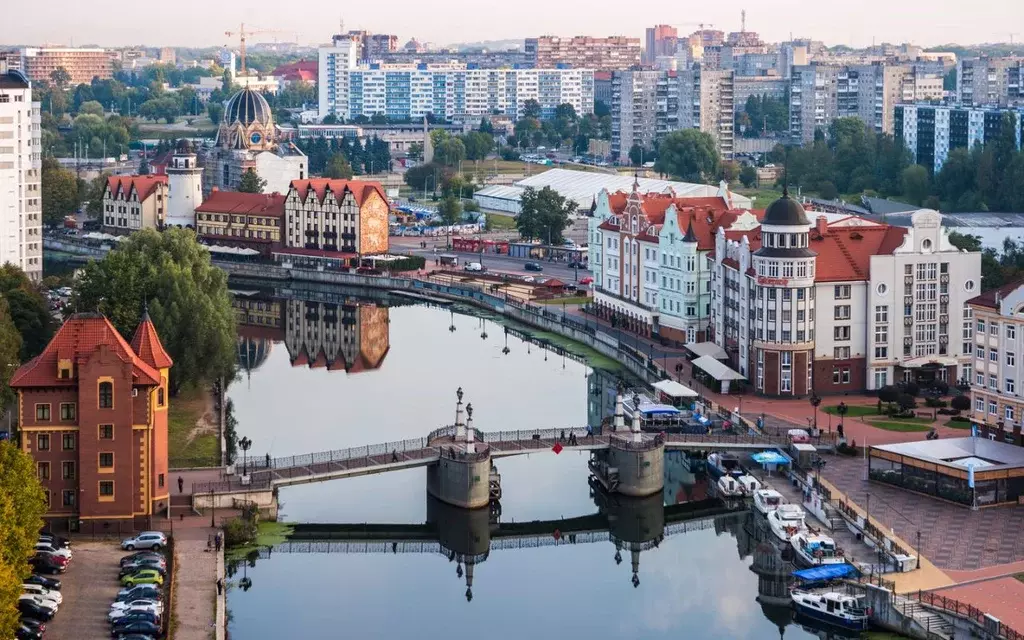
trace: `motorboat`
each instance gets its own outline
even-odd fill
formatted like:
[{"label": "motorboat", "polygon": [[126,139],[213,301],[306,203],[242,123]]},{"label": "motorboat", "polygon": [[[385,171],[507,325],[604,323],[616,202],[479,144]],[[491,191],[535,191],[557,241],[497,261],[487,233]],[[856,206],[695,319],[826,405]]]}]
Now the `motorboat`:
[{"label": "motorboat", "polygon": [[776,509],[768,514],[767,519],[772,532],[775,536],[783,542],[789,543],[792,536],[801,531],[806,531],[805,514],[803,508],[798,505],[792,504],[782,504]]},{"label": "motorboat", "polygon": [[725,476],[740,476],[745,474],[739,459],[735,454],[728,452],[714,452],[707,456],[707,464],[709,472],[716,477]]},{"label": "motorboat", "polygon": [[727,475],[719,477],[716,483],[716,487],[719,495],[726,498],[742,497],[744,493],[743,487],[737,478]]},{"label": "motorboat", "polygon": [[793,604],[798,614],[810,619],[845,629],[862,630],[868,629],[871,610],[864,607],[860,597],[833,592],[819,593],[798,590],[794,590],[792,594]]},{"label": "motorboat", "polygon": [[812,533],[808,531],[800,531],[793,535],[790,541],[799,563],[810,567],[845,563],[846,559],[843,550],[839,548],[831,537],[821,534]]},{"label": "motorboat", "polygon": [[773,489],[762,489],[754,490],[753,499],[754,507],[759,512],[766,516],[771,512],[775,510],[785,502],[783,496],[777,491]]},{"label": "motorboat", "polygon": [[762,485],[758,479],[751,475],[742,475],[737,479],[745,496],[752,496],[756,491],[760,490]]}]

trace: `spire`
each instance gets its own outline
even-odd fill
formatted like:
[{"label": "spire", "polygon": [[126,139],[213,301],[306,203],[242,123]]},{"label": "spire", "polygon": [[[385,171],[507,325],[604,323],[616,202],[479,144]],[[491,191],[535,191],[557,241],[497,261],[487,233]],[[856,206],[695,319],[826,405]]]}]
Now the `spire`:
[{"label": "spire", "polygon": [[148,310],[148,304],[144,302],[142,317],[131,342],[132,349],[144,362],[157,369],[171,368],[173,362],[163,347],[156,329],[150,318]]},{"label": "spire", "polygon": [[693,243],[697,243],[697,238],[693,229],[693,216],[691,215],[685,235],[682,242]]},{"label": "spire", "polygon": [[634,170],[634,182],[632,186],[632,188],[634,192],[638,192],[639,188],[639,184],[638,171]]}]

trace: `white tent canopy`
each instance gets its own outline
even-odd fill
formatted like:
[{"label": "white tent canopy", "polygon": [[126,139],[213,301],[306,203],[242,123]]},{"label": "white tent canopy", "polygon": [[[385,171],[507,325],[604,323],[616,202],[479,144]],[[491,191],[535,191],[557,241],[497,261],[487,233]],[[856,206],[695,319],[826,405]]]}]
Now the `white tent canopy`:
[{"label": "white tent canopy", "polygon": [[713,342],[686,343],[685,347],[697,357],[710,356],[719,360],[724,360],[728,359],[728,355],[722,347]]},{"label": "white tent canopy", "polygon": [[693,364],[704,371],[717,381],[724,381],[745,380],[745,376],[735,371],[711,356],[705,355],[693,360]]},{"label": "white tent canopy", "polygon": [[672,398],[693,398],[698,396],[698,393],[688,387],[670,379],[665,379],[654,384],[653,387],[657,390]]},{"label": "white tent canopy", "polygon": [[250,248],[244,248],[216,245],[208,245],[206,248],[213,253],[217,253],[237,255],[247,256],[256,255],[260,252]]}]

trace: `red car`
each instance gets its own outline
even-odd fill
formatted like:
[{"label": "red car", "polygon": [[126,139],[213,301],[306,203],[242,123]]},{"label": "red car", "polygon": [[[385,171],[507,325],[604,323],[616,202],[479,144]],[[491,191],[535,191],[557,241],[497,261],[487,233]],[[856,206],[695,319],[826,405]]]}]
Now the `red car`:
[{"label": "red car", "polygon": [[579,280],[579,284],[582,285],[589,285],[593,283],[593,278],[589,276],[588,276]]}]

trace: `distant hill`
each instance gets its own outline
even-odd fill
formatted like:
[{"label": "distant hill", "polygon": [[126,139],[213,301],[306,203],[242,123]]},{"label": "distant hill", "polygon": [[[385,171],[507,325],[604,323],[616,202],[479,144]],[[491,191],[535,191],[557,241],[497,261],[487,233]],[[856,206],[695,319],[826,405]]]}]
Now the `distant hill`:
[{"label": "distant hill", "polygon": [[510,40],[495,40],[461,43],[453,43],[445,46],[445,48],[456,49],[461,51],[486,49],[490,51],[502,51],[512,49],[522,50],[524,43],[522,39],[512,39]]}]

